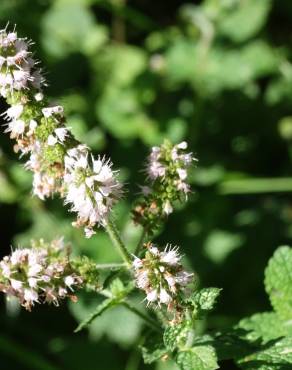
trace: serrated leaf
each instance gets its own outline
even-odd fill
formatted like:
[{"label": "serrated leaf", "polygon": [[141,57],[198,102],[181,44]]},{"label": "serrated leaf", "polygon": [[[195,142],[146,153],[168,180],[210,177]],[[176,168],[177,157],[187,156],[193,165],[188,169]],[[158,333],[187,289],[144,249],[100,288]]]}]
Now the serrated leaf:
[{"label": "serrated leaf", "polygon": [[144,361],[146,364],[150,364],[160,359],[167,354],[167,350],[163,342],[163,338],[159,335],[158,335],[151,333],[146,339],[143,345],[143,346],[140,347],[141,349]]},{"label": "serrated leaf", "polygon": [[168,326],[165,331],[163,336],[163,340],[166,348],[170,351],[174,351],[175,349],[181,345],[184,345],[187,337],[187,335],[190,329],[191,323],[186,321],[179,324],[171,326]]},{"label": "serrated leaf", "polygon": [[95,311],[92,312],[86,319],[82,321],[74,331],[76,333],[80,331],[89,325],[93,320],[99,316],[104,312],[120,303],[119,302],[116,298],[109,298],[107,299],[106,299],[100,304],[96,307]]},{"label": "serrated leaf", "polygon": [[193,305],[196,311],[208,311],[213,309],[216,303],[216,301],[220,293],[221,289],[219,288],[204,288],[196,292],[188,299]]},{"label": "serrated leaf", "polygon": [[218,368],[217,357],[214,348],[211,346],[196,346],[187,350],[179,352],[176,358],[176,361],[181,370],[214,370]]},{"label": "serrated leaf", "polygon": [[270,298],[271,303],[273,307],[278,314],[282,319],[287,320],[292,319],[292,249],[286,245],[282,247],[278,248],[269,262],[265,272],[265,284],[266,290]]},{"label": "serrated leaf", "polygon": [[275,341],[271,344],[267,345],[264,349],[258,351],[239,360],[238,363],[242,368],[250,370],[288,370],[292,368],[292,337],[286,337],[286,338]]},{"label": "serrated leaf", "polygon": [[246,333],[244,329],[236,328],[227,332],[217,333],[213,339],[205,344],[211,344],[215,348],[217,356],[219,360],[225,360],[233,358],[238,358],[246,355],[254,351],[254,347],[247,341],[246,342],[245,337]]},{"label": "serrated leaf", "polygon": [[239,322],[238,327],[245,330],[247,335],[243,336],[250,342],[254,342],[260,339],[264,343],[277,338],[289,335],[292,335],[292,322],[286,321],[281,320],[277,313],[273,312],[265,312],[263,313],[258,313],[250,317],[244,319]]}]

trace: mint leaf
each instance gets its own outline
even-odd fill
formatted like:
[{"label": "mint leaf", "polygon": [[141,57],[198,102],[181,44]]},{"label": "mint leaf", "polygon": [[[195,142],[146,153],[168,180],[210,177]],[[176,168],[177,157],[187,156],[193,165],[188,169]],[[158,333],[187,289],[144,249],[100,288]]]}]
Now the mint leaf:
[{"label": "mint leaf", "polygon": [[243,369],[254,370],[290,370],[292,367],[292,337],[286,337],[286,338],[275,341],[271,344],[267,346],[263,349],[258,351],[239,360],[238,363]]},{"label": "mint leaf", "polygon": [[254,342],[260,339],[264,344],[271,340],[288,335],[292,335],[292,322],[286,321],[281,320],[277,313],[273,312],[265,312],[263,313],[258,313],[250,317],[244,319],[239,322],[238,327],[246,331],[245,338],[250,342]]},{"label": "mint leaf", "polygon": [[176,361],[181,370],[213,370],[218,369],[217,357],[214,348],[211,346],[196,346],[191,348],[184,351],[179,352],[176,357]]},{"label": "mint leaf", "polygon": [[213,309],[216,303],[216,301],[220,293],[221,289],[217,288],[204,288],[200,290],[192,294],[192,295],[189,299],[188,297],[188,302],[189,302],[193,305],[195,313],[200,311],[204,313],[204,312],[209,311]]},{"label": "mint leaf", "polygon": [[266,290],[270,298],[271,303],[274,309],[279,315],[282,319],[287,320],[292,319],[292,249],[286,245],[282,247],[278,248],[269,262],[265,272],[265,284]]},{"label": "mint leaf", "polygon": [[188,333],[191,327],[191,323],[187,321],[172,326],[168,326],[165,331],[163,337],[164,343],[167,349],[172,352],[173,351],[178,347],[184,345],[186,341]]},{"label": "mint leaf", "polygon": [[160,359],[167,354],[167,350],[164,345],[162,337],[158,335],[151,333],[146,339],[144,343],[140,348],[141,348],[142,354],[144,361],[146,364],[150,364]]}]

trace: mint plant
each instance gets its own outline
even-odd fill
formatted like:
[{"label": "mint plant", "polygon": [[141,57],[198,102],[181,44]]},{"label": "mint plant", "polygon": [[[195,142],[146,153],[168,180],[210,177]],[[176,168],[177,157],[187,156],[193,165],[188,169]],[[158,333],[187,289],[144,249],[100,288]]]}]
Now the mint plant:
[{"label": "mint plant", "polygon": [[[265,285],[273,308],[271,312],[259,313],[244,319],[225,333],[200,332],[200,324],[215,307],[220,292],[219,288],[198,288],[194,273],[184,268],[179,247],[168,244],[162,249],[153,240],[156,231],[175,209],[178,203],[187,201],[191,190],[188,180],[189,171],[195,160],[185,141],[176,144],[166,141],[160,146],[152,147],[146,166],[146,185],[141,185],[141,193],[135,202],[131,213],[134,223],[143,229],[139,243],[135,246],[126,245],[114,221],[114,207],[126,193],[111,160],[101,155],[95,157],[90,149],[74,137],[66,123],[64,108],[59,105],[51,105],[45,97],[45,80],[32,53],[30,41],[6,29],[0,30],[0,94],[10,106],[3,114],[7,122],[5,130],[15,142],[14,149],[22,157],[27,157],[25,168],[33,172],[33,195],[44,201],[57,194],[76,216],[73,226],[84,230],[85,238],[91,238],[100,226],[105,229],[124,261],[116,264],[100,264],[88,258],[71,255],[71,248],[61,239],[46,242],[42,240],[32,242],[31,246],[14,250],[0,262],[0,290],[9,297],[14,296],[24,308],[30,311],[36,303],[52,303],[57,306],[65,297],[76,303],[78,290],[85,289],[101,296],[103,300],[89,316],[79,324],[74,332],[78,332],[87,327],[107,310],[117,306],[123,306],[143,320],[147,326],[140,347],[145,363],[173,359],[181,370],[214,370],[220,367],[220,361],[231,358],[241,368],[251,370],[287,370],[292,367],[292,250],[288,247],[280,247],[269,262],[265,275]],[[143,295],[139,305],[133,302],[132,295],[135,291]]]}]

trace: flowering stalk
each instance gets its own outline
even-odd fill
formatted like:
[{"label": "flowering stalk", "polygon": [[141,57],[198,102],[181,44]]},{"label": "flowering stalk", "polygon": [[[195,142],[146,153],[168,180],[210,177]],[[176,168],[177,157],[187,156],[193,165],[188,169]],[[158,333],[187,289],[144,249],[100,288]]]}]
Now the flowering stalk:
[{"label": "flowering stalk", "polygon": [[42,303],[46,302],[58,305],[60,300],[68,297],[74,301],[78,298],[74,295],[74,290],[81,287],[83,284],[82,276],[75,270],[69,260],[67,252],[64,247],[62,239],[59,239],[47,244],[42,241],[33,243],[32,248],[17,249],[12,252],[10,256],[5,256],[0,263],[0,290],[10,296],[14,296],[18,298],[21,305],[30,310],[34,303]]},{"label": "flowering stalk", "polygon": [[115,245],[128,267],[131,266],[132,260],[131,256],[123,242],[119,234],[113,221],[109,220],[108,221],[105,226],[106,229],[114,245]]},{"label": "flowering stalk", "polygon": [[187,182],[188,170],[192,163],[195,159],[191,153],[186,153],[187,146],[187,142],[182,142],[176,145],[172,145],[169,141],[165,141],[160,147],[153,147],[148,158],[146,169],[148,184],[141,187],[142,193],[142,197],[137,203],[133,211],[133,218],[136,223],[142,225],[148,234],[152,234],[167,216],[173,212],[174,205],[176,201],[180,201],[187,200],[188,195],[191,190]]},{"label": "flowering stalk", "polygon": [[146,245],[147,249],[144,258],[140,258],[136,257],[133,263],[133,268],[137,287],[145,291],[148,304],[160,307],[164,304],[170,312],[179,308],[186,292],[185,288],[193,279],[193,274],[185,271],[180,263],[181,257],[179,253],[178,247],[173,247],[168,244],[162,252],[156,246],[151,243]]},{"label": "flowering stalk", "polygon": [[72,226],[84,228],[86,237],[91,237],[95,232],[93,228],[97,225],[105,226],[113,206],[121,196],[121,185],[117,179],[117,172],[112,170],[112,163],[103,157],[94,158],[89,149],[76,140],[66,125],[63,106],[50,106],[44,96],[42,90],[45,85],[45,80],[42,75],[42,71],[38,67],[38,62],[33,58],[30,49],[31,42],[23,38],[19,38],[15,32],[9,32],[5,29],[0,31],[0,93],[10,106],[4,114],[7,124],[6,132],[10,133],[10,137],[16,141],[14,149],[22,155],[29,155],[29,159],[26,163],[25,167],[33,172],[33,193],[43,200],[56,193],[62,197],[65,203],[70,205],[70,211],[77,213],[77,218]]}]

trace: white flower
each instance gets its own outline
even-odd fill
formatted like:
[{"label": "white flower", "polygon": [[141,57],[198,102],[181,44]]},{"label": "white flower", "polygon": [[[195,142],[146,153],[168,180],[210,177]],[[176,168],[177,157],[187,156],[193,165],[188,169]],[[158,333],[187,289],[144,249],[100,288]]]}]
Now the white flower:
[{"label": "white flower", "polygon": [[11,132],[11,134],[13,137],[17,137],[19,135],[23,134],[25,130],[25,123],[23,120],[19,119],[18,120],[12,121],[8,123],[8,127],[7,128],[4,132]]},{"label": "white flower", "polygon": [[178,247],[173,248],[175,249],[170,249],[171,247],[171,245],[167,245],[165,249],[161,254],[161,262],[165,263],[169,265],[174,266],[178,264],[181,258],[180,254],[178,252]]},{"label": "white flower", "polygon": [[37,286],[37,281],[39,281],[35,278],[31,277],[29,278],[28,279],[28,283],[31,288],[36,288]]},{"label": "white flower", "polygon": [[54,135],[49,135],[47,142],[49,146],[54,146],[58,141],[57,137],[53,136]]},{"label": "white flower", "polygon": [[64,111],[62,106],[54,106],[52,107],[43,108],[42,111],[42,112],[45,118],[48,118],[56,114],[59,115],[63,115]]},{"label": "white flower", "polygon": [[159,298],[160,302],[166,304],[168,304],[172,299],[171,297],[163,287],[160,291]]},{"label": "white flower", "polygon": [[56,128],[55,130],[55,134],[59,140],[59,141],[63,143],[68,134],[68,132],[67,128],[63,127],[59,127],[61,128]]},{"label": "white flower", "polygon": [[37,302],[38,300],[38,294],[35,290],[31,289],[24,289],[24,298],[28,303],[33,304],[33,302]]},{"label": "white flower", "polygon": [[187,177],[187,171],[185,169],[179,168],[178,167],[177,172],[178,174],[180,179],[183,180],[185,180]]},{"label": "white flower", "polygon": [[19,118],[23,111],[23,105],[21,104],[15,104],[17,105],[13,105],[9,108],[7,110],[4,114],[6,119],[15,120]]},{"label": "white flower", "polygon": [[93,229],[89,227],[86,227],[84,228],[85,236],[88,240],[90,238],[95,234],[97,233],[93,230]]},{"label": "white flower", "polygon": [[134,269],[141,268],[143,265],[143,263],[141,259],[137,257],[135,257],[133,263],[133,265]]},{"label": "white flower", "polygon": [[21,281],[13,279],[10,279],[10,283],[13,289],[18,290],[20,290],[22,287],[23,283]]},{"label": "white flower", "polygon": [[173,212],[173,208],[169,200],[168,200],[164,203],[163,208],[163,210],[165,214],[169,215],[170,214]]},{"label": "white flower", "polygon": [[186,141],[184,141],[182,142],[178,144],[177,143],[177,148],[180,149],[184,150],[187,149],[188,145]]},{"label": "white flower", "polygon": [[44,97],[43,93],[39,92],[34,96],[34,97],[37,102],[41,101],[45,98]]},{"label": "white flower", "polygon": [[29,127],[29,131],[27,133],[28,137],[29,136],[33,135],[37,126],[38,125],[36,121],[32,119],[31,121],[30,119]]},{"label": "white flower", "polygon": [[158,297],[157,290],[153,290],[151,291],[147,294],[146,298],[150,303],[156,301]]},{"label": "white flower", "polygon": [[175,279],[178,284],[182,286],[186,286],[187,285],[191,282],[193,278],[193,274],[189,273],[188,273],[185,271],[181,271],[176,275]]},{"label": "white flower", "polygon": [[141,289],[145,290],[148,286],[149,284],[148,271],[146,270],[140,270],[142,271],[138,271],[136,275],[137,281],[137,286]]},{"label": "white flower", "polygon": [[112,171],[110,162],[100,158],[96,159],[89,155],[86,147],[81,145],[68,151],[65,160],[65,174],[64,179],[67,189],[65,200],[65,204],[71,204],[71,211],[77,212],[77,221],[73,224],[76,226],[84,226],[87,238],[94,234],[92,228],[97,224],[104,225],[109,213],[114,205],[121,195],[121,186],[117,180],[114,172]]},{"label": "white flower", "polygon": [[70,276],[66,276],[64,280],[66,286],[68,286],[72,291],[72,287],[75,283],[75,281],[74,277],[69,275]]}]

